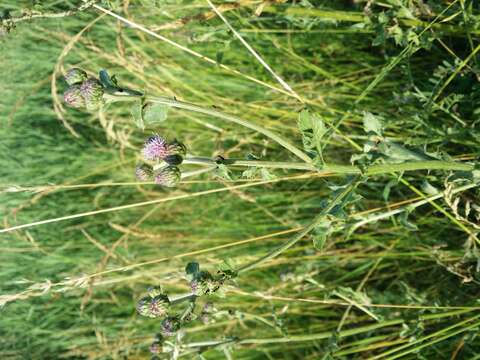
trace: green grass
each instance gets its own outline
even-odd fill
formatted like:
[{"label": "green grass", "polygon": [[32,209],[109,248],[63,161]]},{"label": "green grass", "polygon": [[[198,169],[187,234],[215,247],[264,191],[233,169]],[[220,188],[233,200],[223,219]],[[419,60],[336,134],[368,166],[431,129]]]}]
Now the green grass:
[{"label": "green grass", "polygon": [[[296,170],[272,170],[282,181],[236,188],[244,182],[227,183],[206,173],[169,190],[146,184],[106,185],[135,182],[133,171],[145,138],[153,132],[182,140],[195,155],[244,158],[250,153],[269,161],[299,161],[293,154],[264,135],[210,116],[170,108],[168,122],[143,132],[135,126],[127,103],[111,106],[101,114],[65,109],[64,118],[78,136],[74,136],[57,117],[51,92],[51,76],[59,60],[61,71],[77,65],[92,74],[103,68],[116,75],[122,85],[147,91],[149,95],[168,96],[237,116],[275,132],[300,148],[303,140],[296,119],[305,106],[294,97],[270,88],[282,88],[219,19],[192,18],[178,28],[157,31],[161,35],[257,80],[256,82],[205,61],[138,30],[121,25],[110,16],[103,16],[77,39],[61,59],[62,51],[72,38],[102,13],[92,9],[74,16],[21,22],[0,40],[1,56],[0,197],[3,228],[113,207],[178,196],[184,199],[81,217],[0,234],[0,299],[9,300],[0,310],[0,358],[5,359],[146,359],[160,321],[137,316],[134,305],[150,286],[160,284],[170,293],[183,293],[189,287],[182,270],[190,260],[213,272],[227,258],[238,268],[269,253],[310,223],[331,197],[331,186],[345,184],[344,180]],[[362,199],[346,208],[346,223],[337,223],[322,251],[313,248],[311,233],[277,257],[240,276],[227,287],[226,296],[209,298],[223,314],[205,326],[198,320],[187,327],[183,345],[238,336],[238,342],[227,347],[206,348],[202,355],[207,359],[357,359],[471,359],[480,353],[478,303],[478,187],[409,207],[431,193],[432,186],[441,191],[467,184],[461,174],[438,170],[373,175],[357,187]],[[247,1],[223,15],[279,76],[290,85],[332,130],[323,140],[323,157],[328,163],[349,165],[352,154],[359,154],[368,137],[363,128],[364,111],[382,118],[388,137],[415,150],[476,165],[480,151],[479,133],[480,59],[475,50],[480,45],[478,4],[467,1],[430,1],[432,14],[416,15],[428,27],[439,13],[445,21],[425,32],[431,45],[425,49],[390,39],[373,47],[372,42],[384,35],[379,27],[363,27],[362,5],[346,1],[310,1],[313,5],[272,4],[258,17],[252,15],[261,1]],[[127,12],[113,0],[112,10],[149,29],[211,10],[204,1],[130,2]],[[44,10],[57,11],[75,6],[73,1],[49,1]],[[66,86],[59,72],[56,76],[59,100]],[[380,3],[371,7],[374,14],[390,10],[386,7]],[[422,32],[403,20],[402,29]],[[401,207],[408,217],[388,212]],[[18,1],[7,1],[6,7],[17,8]],[[65,189],[56,185],[92,185]],[[362,305],[353,307],[344,315],[351,301]],[[91,274],[86,282],[73,281]]]}]

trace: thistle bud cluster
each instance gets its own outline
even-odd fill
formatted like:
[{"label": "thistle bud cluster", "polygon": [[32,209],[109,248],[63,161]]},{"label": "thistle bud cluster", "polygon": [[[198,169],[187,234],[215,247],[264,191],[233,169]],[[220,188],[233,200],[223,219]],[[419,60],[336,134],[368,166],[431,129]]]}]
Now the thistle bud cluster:
[{"label": "thistle bud cluster", "polygon": [[190,282],[190,286],[192,293],[198,296],[211,295],[222,289],[223,286],[226,281],[231,279],[236,276],[233,272],[227,271],[219,271],[216,275],[212,275],[212,274],[206,271],[199,271],[195,275]]},{"label": "thistle bud cluster", "polygon": [[87,73],[83,70],[79,68],[73,68],[68,70],[64,77],[65,80],[69,86],[64,93],[64,100],[67,105],[73,108],[85,108],[88,110],[93,110],[97,109],[104,104],[104,99],[103,97],[105,90],[101,82],[97,79],[92,77],[88,77]]},{"label": "thistle bud cluster", "polygon": [[[218,290],[226,280],[234,277],[235,273],[228,271],[219,271],[218,276],[214,276],[206,271],[200,271],[200,267],[198,263],[192,262],[187,265],[186,269],[186,275],[190,282],[192,292],[179,296],[174,296],[170,298],[164,293],[160,287],[150,288],[147,296],[140,299],[137,304],[137,314],[151,318],[161,318],[159,331],[150,347],[150,352],[155,356],[165,349],[165,340],[170,337],[175,336],[181,329],[185,325],[197,319],[204,323],[208,323],[212,317],[216,318],[220,313],[211,302],[206,302],[197,315],[196,311],[197,305],[196,301],[200,295],[207,295],[212,294]],[[174,307],[185,302],[189,303],[179,314],[173,310]]]},{"label": "thistle bud cluster", "polygon": [[147,139],[142,150],[143,160],[151,162],[156,162],[164,165],[154,170],[153,166],[143,162],[136,167],[135,173],[138,180],[143,181],[154,180],[157,184],[168,187],[174,187],[181,181],[181,169],[177,166],[182,163],[186,153],[186,146],[177,140],[168,143],[164,138],[157,134],[155,134]]}]

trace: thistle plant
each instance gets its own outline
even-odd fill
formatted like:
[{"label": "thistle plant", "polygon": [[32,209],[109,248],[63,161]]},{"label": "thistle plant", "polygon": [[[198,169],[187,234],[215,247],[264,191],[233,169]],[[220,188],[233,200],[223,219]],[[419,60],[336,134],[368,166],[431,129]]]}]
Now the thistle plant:
[{"label": "thistle plant", "polygon": [[177,336],[177,340],[169,340],[169,339],[181,334],[182,328],[194,321],[198,320],[203,323],[207,323],[214,317],[222,316],[224,313],[218,311],[210,301],[206,302],[197,313],[197,302],[200,297],[208,297],[223,292],[223,288],[227,281],[234,279],[236,275],[234,271],[229,266],[225,265],[215,275],[205,270],[200,270],[200,266],[197,262],[192,262],[187,264],[185,271],[186,278],[189,283],[191,291],[185,294],[177,295],[170,295],[164,292],[161,287],[154,287],[149,289],[148,295],[141,298],[137,303],[136,310],[139,315],[159,321],[158,328],[159,333],[155,336],[154,340],[150,347],[150,352],[155,356],[162,352],[172,352],[172,346],[176,350],[181,342],[181,336]]}]

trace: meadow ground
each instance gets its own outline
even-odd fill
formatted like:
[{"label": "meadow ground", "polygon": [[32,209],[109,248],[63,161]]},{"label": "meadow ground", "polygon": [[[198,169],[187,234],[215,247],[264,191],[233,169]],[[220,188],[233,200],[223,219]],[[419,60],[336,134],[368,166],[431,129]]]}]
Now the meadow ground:
[{"label": "meadow ground", "polygon": [[[480,149],[480,4],[470,0],[298,1],[244,0],[214,3],[221,20],[207,0],[116,0],[95,2],[97,6],[67,17],[41,17],[79,7],[82,1],[4,1],[0,3],[4,31],[0,33],[0,166],[1,182],[0,285],[0,359],[146,359],[151,356],[149,348],[160,326],[159,320],[139,316],[134,307],[150,286],[160,285],[170,294],[184,293],[190,288],[183,269],[192,260],[213,273],[225,261],[235,270],[255,261],[295,236],[321,214],[325,215],[293,246],[224,284],[222,294],[199,297],[199,306],[212,301],[217,310],[206,319],[192,321],[165,342],[160,358],[256,359],[480,359],[479,246],[480,212],[477,162]],[[67,86],[61,75],[74,65],[93,75],[106,68],[123,86],[193,103],[211,111],[235,115],[282,136],[313,159],[316,170],[244,168],[235,166],[229,175],[224,168],[184,180],[174,189],[137,181],[133,173],[146,137],[154,133],[183,141],[192,155],[283,162],[303,161],[264,134],[208,114],[170,108],[166,122],[147,123],[144,130],[135,125],[128,103],[115,103],[97,112],[66,108],[61,96]],[[355,181],[355,195],[329,209],[333,200],[348,182]],[[363,173],[354,180],[330,164],[351,165]],[[120,20],[100,9],[109,9],[127,20]],[[153,201],[133,208],[121,206]],[[38,221],[71,217],[36,225]],[[262,64],[245,43],[261,56]]]}]

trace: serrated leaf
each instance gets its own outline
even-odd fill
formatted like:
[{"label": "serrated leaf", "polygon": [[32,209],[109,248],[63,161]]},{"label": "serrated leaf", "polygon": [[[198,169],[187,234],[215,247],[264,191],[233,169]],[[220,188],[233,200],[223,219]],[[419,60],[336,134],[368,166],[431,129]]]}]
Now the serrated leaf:
[{"label": "serrated leaf", "polygon": [[143,106],[142,115],[143,120],[146,125],[150,125],[163,122],[167,119],[169,106],[164,104],[156,103],[148,103]]},{"label": "serrated leaf", "polygon": [[218,165],[213,174],[215,176],[228,181],[232,181],[230,174],[231,171],[228,168],[228,167],[223,164],[218,164]]},{"label": "serrated leaf", "polygon": [[272,180],[277,178],[276,176],[268,171],[268,169],[264,168],[260,168],[260,174],[262,179],[265,180]]},{"label": "serrated leaf", "polygon": [[130,113],[131,111],[132,116],[134,119],[136,125],[143,130],[145,129],[145,126],[142,115],[142,102],[140,101],[136,101],[131,108]]},{"label": "serrated leaf", "polygon": [[363,117],[363,121],[364,131],[367,133],[373,133],[379,135],[377,136],[382,136],[383,130],[383,123],[381,118],[377,116],[376,116],[369,112],[365,112]]},{"label": "serrated leaf", "polygon": [[242,177],[243,177],[250,180],[250,179],[254,179],[258,176],[259,170],[259,168],[255,167],[251,167],[246,170],[242,172]]},{"label": "serrated leaf", "polygon": [[304,147],[307,151],[315,151],[322,159],[322,137],[326,134],[327,130],[325,124],[321,118],[316,114],[311,113],[310,111],[305,109],[300,112],[297,123],[300,130],[302,134],[302,139]]},{"label": "serrated leaf", "polygon": [[315,232],[313,238],[313,244],[314,248],[320,251],[324,249],[326,241],[328,237],[333,231],[332,226],[331,228],[331,223],[332,222],[327,219],[325,219],[315,228]]}]

